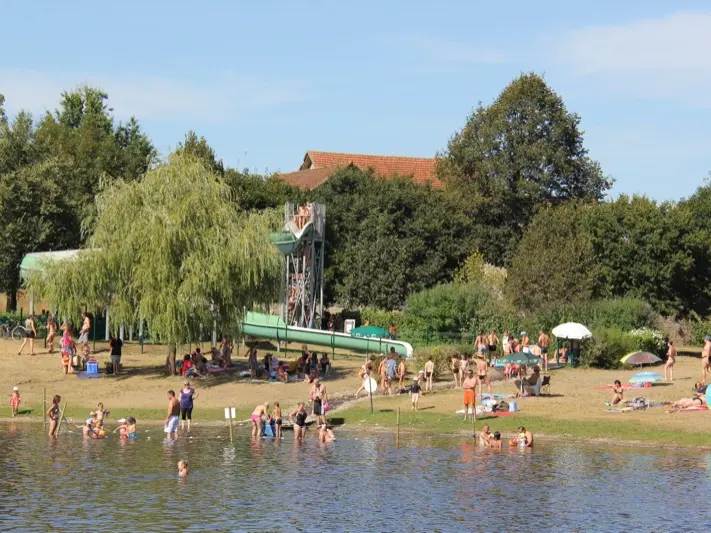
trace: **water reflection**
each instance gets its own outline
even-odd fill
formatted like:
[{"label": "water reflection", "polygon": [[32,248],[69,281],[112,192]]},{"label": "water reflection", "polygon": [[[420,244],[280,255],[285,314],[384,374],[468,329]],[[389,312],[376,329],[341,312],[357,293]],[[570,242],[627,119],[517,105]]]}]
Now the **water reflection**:
[{"label": "water reflection", "polygon": [[[338,442],[321,446],[311,434],[304,443],[294,442],[289,432],[282,441],[255,439],[238,432],[232,445],[213,430],[193,431],[193,438],[166,442],[158,433],[144,434],[136,441],[122,441],[115,437],[101,441],[85,440],[73,432],[50,441],[35,424],[11,424],[0,427],[0,530],[72,529],[97,532],[122,530],[163,531],[168,527],[186,531],[437,531],[492,529],[505,531],[550,528],[557,530],[694,530],[705,519],[691,495],[706,495],[711,487],[711,455],[676,451],[640,450],[539,443],[535,450],[483,450],[470,438],[451,439],[401,435],[399,448],[392,435],[368,436],[340,433]],[[177,460],[189,461],[191,472],[189,479],[177,478]]]}]

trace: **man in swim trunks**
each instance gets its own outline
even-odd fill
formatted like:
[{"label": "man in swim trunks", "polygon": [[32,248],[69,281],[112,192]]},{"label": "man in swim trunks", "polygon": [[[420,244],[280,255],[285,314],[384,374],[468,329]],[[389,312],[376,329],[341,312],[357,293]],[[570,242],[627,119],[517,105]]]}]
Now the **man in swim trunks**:
[{"label": "man in swim trunks", "polygon": [[490,382],[488,378],[488,365],[482,353],[480,353],[475,361],[476,365],[477,373],[476,381],[479,386],[480,390],[480,397],[483,402],[483,388],[484,384],[486,384],[489,396],[489,398],[493,398],[492,390]]},{"label": "man in swim trunks", "polygon": [[542,330],[540,330],[539,335],[538,342],[537,342],[540,349],[540,355],[542,360],[543,370],[545,371],[549,368],[547,367],[548,361],[548,352],[550,345],[550,337]]},{"label": "man in swim trunks", "polygon": [[477,378],[475,378],[473,369],[468,369],[467,375],[462,384],[464,391],[464,420],[467,421],[469,406],[471,406],[472,412],[472,417],[474,416],[475,402],[475,391],[477,382]]},{"label": "man in swim trunks", "polygon": [[89,334],[91,327],[91,322],[88,316],[84,313],[82,313],[82,327],[77,342],[82,345],[84,355],[85,354],[89,353]]},{"label": "man in swim trunks", "polygon": [[486,424],[482,427],[482,431],[479,435],[479,444],[482,446],[488,446],[493,437],[488,424]]},{"label": "man in swim trunks", "polygon": [[497,335],[496,330],[492,330],[490,334],[489,334],[487,338],[488,348],[489,355],[488,356],[491,363],[492,359],[495,363],[496,358],[497,350],[499,339]]},{"label": "man in swim trunks", "polygon": [[328,402],[326,387],[320,383],[318,378],[315,378],[310,391],[310,397],[313,403],[313,415],[317,417],[317,424],[326,424],[326,411],[325,406]]},{"label": "man in swim trunks", "polygon": [[177,438],[177,431],[179,423],[180,404],[175,396],[175,392],[173,390],[169,390],[167,394],[169,401],[166,419],[164,422],[164,431],[168,437],[173,439]]},{"label": "man in swim trunks", "polygon": [[711,336],[708,335],[704,337],[704,347],[702,353],[702,381],[706,383],[707,377],[707,372],[709,369],[711,357]]},{"label": "man in swim trunks", "polygon": [[424,366],[425,380],[426,380],[425,387],[425,392],[431,392],[433,385],[434,363],[431,356],[430,356]]}]

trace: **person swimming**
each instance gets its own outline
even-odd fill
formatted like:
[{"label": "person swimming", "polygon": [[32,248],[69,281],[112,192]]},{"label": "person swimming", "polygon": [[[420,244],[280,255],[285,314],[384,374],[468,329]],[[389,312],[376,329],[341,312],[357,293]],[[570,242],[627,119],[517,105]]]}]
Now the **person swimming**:
[{"label": "person swimming", "polygon": [[501,450],[502,448],[501,435],[499,431],[497,431],[493,433],[493,439],[489,440],[488,442],[488,446],[493,449]]},{"label": "person swimming", "polygon": [[323,443],[332,442],[336,440],[335,433],[325,424],[321,424],[319,431],[319,442],[323,444]]},{"label": "person swimming", "polygon": [[180,460],[177,464],[178,470],[178,476],[182,478],[182,477],[186,477],[189,475],[189,471],[188,462],[184,460]]}]

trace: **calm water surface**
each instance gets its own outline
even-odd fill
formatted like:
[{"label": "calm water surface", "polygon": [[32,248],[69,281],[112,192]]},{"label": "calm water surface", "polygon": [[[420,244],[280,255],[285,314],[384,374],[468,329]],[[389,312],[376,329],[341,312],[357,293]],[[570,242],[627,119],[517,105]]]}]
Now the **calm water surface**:
[{"label": "calm water surface", "polygon": [[[711,484],[711,457],[708,453],[623,449],[542,443],[534,450],[493,452],[476,447],[472,439],[411,436],[401,439],[399,449],[390,435],[366,436],[342,432],[337,443],[320,446],[312,434],[303,445],[294,445],[289,432],[283,442],[254,441],[240,432],[231,446],[223,429],[193,428],[192,437],[165,443],[159,428],[142,432],[139,440],[127,442],[113,438],[100,441],[85,441],[75,432],[50,442],[37,424],[0,424],[0,531],[315,531],[432,531],[696,531],[711,520],[707,511]],[[187,480],[176,477],[176,462],[183,457],[189,461],[192,473]]]}]

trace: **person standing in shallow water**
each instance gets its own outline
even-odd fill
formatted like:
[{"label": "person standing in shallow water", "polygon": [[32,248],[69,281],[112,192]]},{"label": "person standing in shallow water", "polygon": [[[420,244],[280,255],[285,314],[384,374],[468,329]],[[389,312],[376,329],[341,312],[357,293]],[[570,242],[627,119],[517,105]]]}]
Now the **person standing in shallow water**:
[{"label": "person standing in shallow water", "polygon": [[52,401],[52,405],[48,410],[46,414],[50,421],[49,428],[49,436],[55,436],[58,425],[58,422],[60,414],[60,410],[59,405],[61,401],[61,397],[59,395],[55,395]]},{"label": "person standing in shallow water", "polygon": [[169,401],[166,418],[164,422],[164,431],[167,435],[168,438],[177,438],[177,431],[179,422],[180,404],[175,396],[175,392],[173,390],[169,390],[167,394]]},{"label": "person standing in shallow water", "polygon": [[187,421],[187,430],[190,431],[191,427],[191,421],[194,404],[194,400],[197,398],[198,394],[188,381],[186,380],[183,387],[180,392],[180,405],[181,425],[181,429],[185,431],[185,426]]}]

